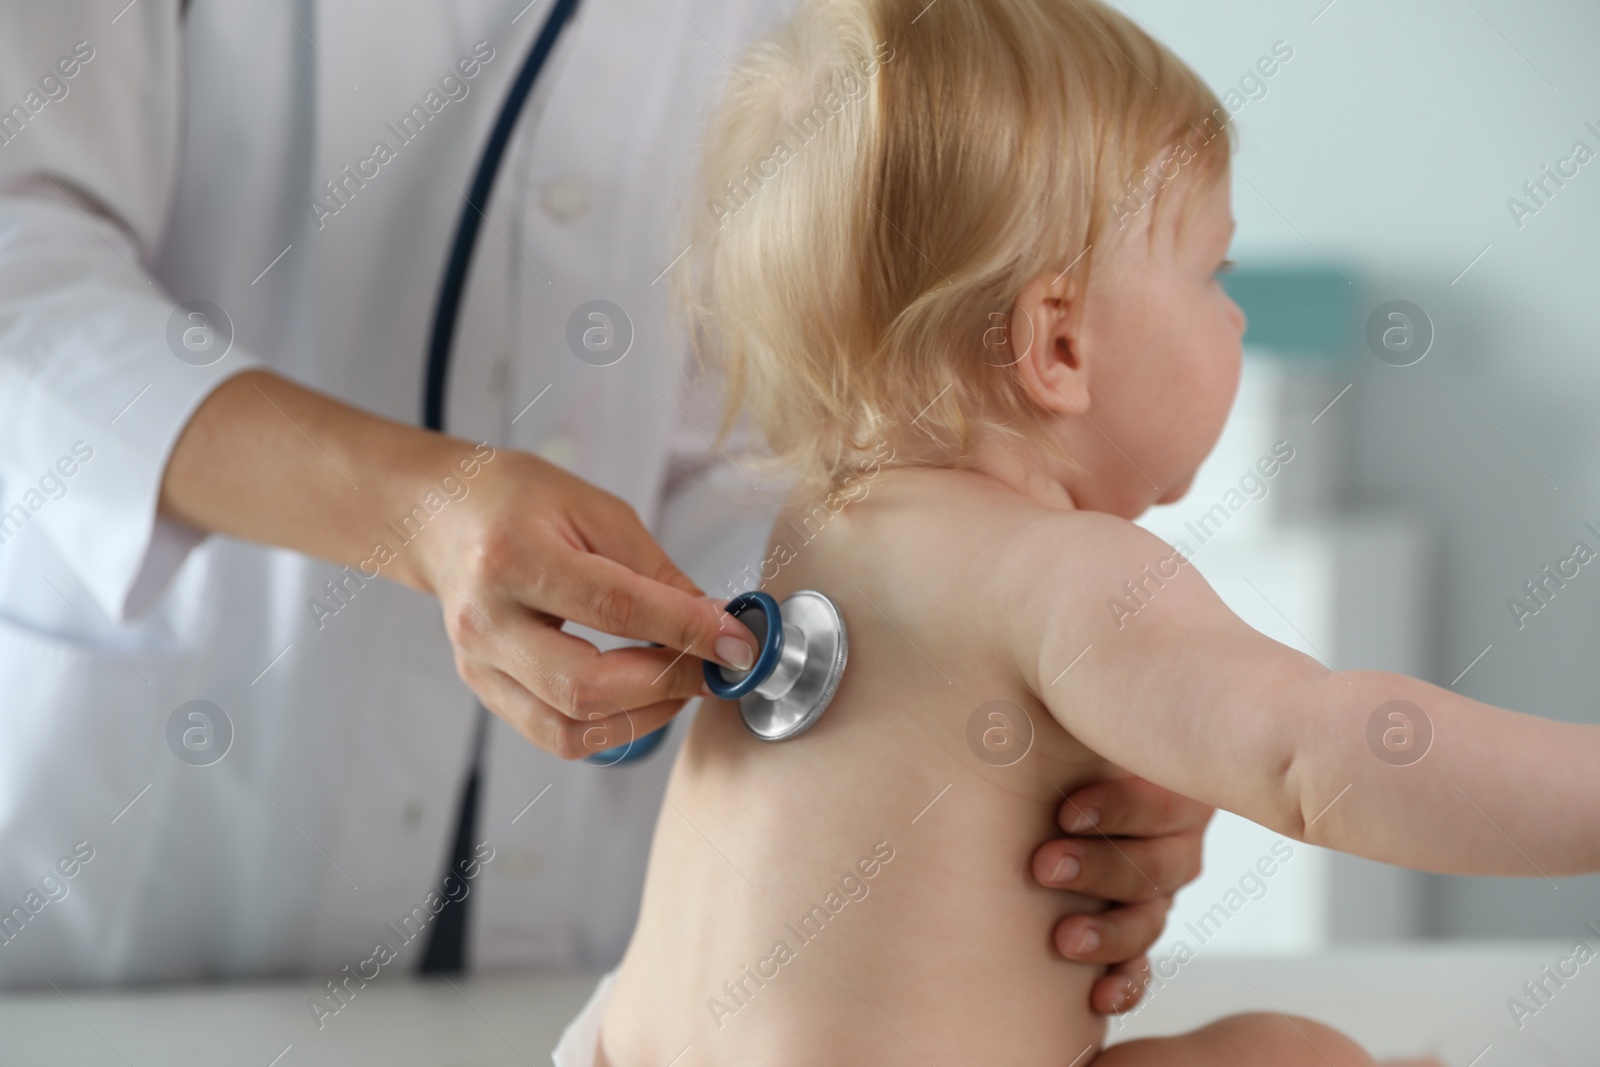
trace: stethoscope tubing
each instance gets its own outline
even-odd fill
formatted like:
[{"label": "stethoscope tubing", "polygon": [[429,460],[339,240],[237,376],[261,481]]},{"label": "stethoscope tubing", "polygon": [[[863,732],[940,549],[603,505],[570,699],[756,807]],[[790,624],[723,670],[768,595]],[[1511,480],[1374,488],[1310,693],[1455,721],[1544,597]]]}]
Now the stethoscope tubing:
[{"label": "stethoscope tubing", "polygon": [[481,224],[489,208],[492,192],[515,128],[538,78],[562,32],[578,8],[580,0],[557,0],[508,92],[484,148],[461,214],[437,299],[427,359],[423,400],[423,425],[430,430],[443,432],[446,395],[455,330]]}]

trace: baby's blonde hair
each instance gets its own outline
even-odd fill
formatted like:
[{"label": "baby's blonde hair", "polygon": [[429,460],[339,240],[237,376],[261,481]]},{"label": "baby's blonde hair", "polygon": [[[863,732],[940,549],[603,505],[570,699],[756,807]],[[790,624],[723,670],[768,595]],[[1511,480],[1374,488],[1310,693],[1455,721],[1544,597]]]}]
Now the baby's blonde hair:
[{"label": "baby's blonde hair", "polygon": [[725,401],[720,440],[746,408],[771,451],[765,463],[821,489],[882,459],[885,440],[901,461],[959,467],[983,426],[1047,443],[1014,369],[1003,334],[1012,304],[1028,279],[1074,265],[1087,276],[1095,244],[1148,206],[1161,207],[1160,188],[1186,173],[1192,194],[1226,172],[1232,141],[1228,113],[1194,71],[1128,19],[1097,0],[806,0],[790,23],[749,50],[731,77],[708,131],[698,203],[690,213],[690,253],[676,280],[695,353],[721,380]]}]

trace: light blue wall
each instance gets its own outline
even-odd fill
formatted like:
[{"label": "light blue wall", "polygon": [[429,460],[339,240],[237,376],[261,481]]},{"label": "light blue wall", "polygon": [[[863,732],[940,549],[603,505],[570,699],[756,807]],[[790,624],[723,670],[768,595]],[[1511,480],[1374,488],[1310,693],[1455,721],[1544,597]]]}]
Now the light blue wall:
[{"label": "light blue wall", "polygon": [[[1323,421],[1348,455],[1347,507],[1407,507],[1429,520],[1438,536],[1436,639],[1430,680],[1446,686],[1487,646],[1493,646],[1455,687],[1475,698],[1564,719],[1600,722],[1600,561],[1589,566],[1519,632],[1506,601],[1581,538],[1600,548],[1582,523],[1600,519],[1600,419],[1600,157],[1588,164],[1518,229],[1506,201],[1581,139],[1600,151],[1600,85],[1600,6],[1589,0],[1405,0],[1294,0],[1128,0],[1118,5],[1184,58],[1221,93],[1281,39],[1295,54],[1236,115],[1241,147],[1234,166],[1235,258],[1253,265],[1277,263],[1340,269],[1351,278],[1363,315],[1387,299],[1409,298],[1429,312],[1438,333],[1431,353],[1415,367],[1391,368],[1359,349],[1348,362],[1351,391]],[[1537,877],[1527,880],[1436,879],[1431,888],[1433,930],[1444,935],[1574,934],[1583,919],[1600,919],[1600,879],[1559,880],[1559,892]]]}]

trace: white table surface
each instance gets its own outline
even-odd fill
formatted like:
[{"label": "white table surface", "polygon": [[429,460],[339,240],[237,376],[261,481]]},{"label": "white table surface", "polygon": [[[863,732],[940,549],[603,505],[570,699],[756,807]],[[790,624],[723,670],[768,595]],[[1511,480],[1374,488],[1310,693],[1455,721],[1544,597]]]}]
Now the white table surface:
[{"label": "white table surface", "polygon": [[[587,998],[596,978],[531,975],[489,975],[451,983],[381,975],[319,1031],[306,1003],[321,983],[295,982],[106,991],[69,989],[0,996],[0,1065],[56,1065],[299,1067],[360,1064],[454,1067],[545,1064],[560,1030]],[[1112,1023],[1113,1039],[1175,1032],[1234,1011],[1276,1010],[1312,1016],[1344,1029],[1381,1056],[1438,1051],[1452,1067],[1583,1067],[1600,1064],[1600,958],[1589,963],[1518,1030],[1506,1005],[1527,981],[1570,952],[1571,945],[1523,943],[1336,953],[1300,959],[1195,959],[1183,967],[1125,1027]]]}]

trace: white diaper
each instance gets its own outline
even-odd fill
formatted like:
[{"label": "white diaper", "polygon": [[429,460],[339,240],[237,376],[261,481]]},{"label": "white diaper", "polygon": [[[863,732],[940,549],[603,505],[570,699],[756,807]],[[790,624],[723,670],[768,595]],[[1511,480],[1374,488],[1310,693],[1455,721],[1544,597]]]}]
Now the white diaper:
[{"label": "white diaper", "polygon": [[602,1024],[616,974],[614,970],[603,976],[587,1003],[565,1029],[552,1055],[554,1067],[594,1067],[600,1042]]}]

